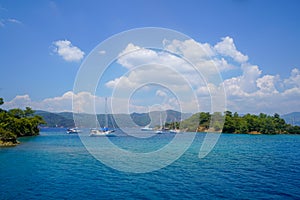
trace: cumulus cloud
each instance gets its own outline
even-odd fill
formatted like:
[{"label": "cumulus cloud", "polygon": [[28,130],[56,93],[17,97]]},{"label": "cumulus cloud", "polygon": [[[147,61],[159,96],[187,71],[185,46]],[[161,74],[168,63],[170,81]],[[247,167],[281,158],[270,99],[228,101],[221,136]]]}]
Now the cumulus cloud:
[{"label": "cumulus cloud", "polygon": [[[297,111],[300,107],[300,89],[299,82],[297,82],[298,74],[298,69],[293,69],[289,78],[284,79],[277,75],[262,75],[261,69],[260,71],[257,65],[255,68],[251,70],[244,68],[244,72],[242,76],[234,77],[228,79],[224,81],[229,108],[232,110],[244,113],[250,112],[251,113],[257,113],[264,112],[272,114],[276,112],[281,113],[287,113]],[[251,75],[247,78],[247,71]],[[246,85],[249,83],[249,86]]]},{"label": "cumulus cloud", "polygon": [[117,62],[129,70],[127,74],[107,82],[105,86],[112,88],[118,87],[119,88],[123,88],[124,90],[137,87],[146,83],[159,83],[170,86],[173,90],[183,90],[187,88],[186,74],[191,74],[190,79],[195,70],[192,65],[191,65],[182,59],[174,55],[164,52],[157,52],[153,50],[139,47],[132,44],[128,44],[126,48],[121,52]]},{"label": "cumulus cloud", "polygon": [[288,85],[286,86],[291,86],[291,87],[295,86],[300,87],[300,70],[296,68],[292,69],[290,76],[290,77],[284,80],[284,84]]},{"label": "cumulus cloud", "polygon": [[[209,97],[210,92],[216,94],[220,91],[222,85],[224,85],[226,92],[228,105],[228,109],[243,112],[269,112],[276,111],[285,113],[299,107],[299,102],[295,100],[300,97],[300,71],[296,68],[291,71],[291,76],[285,79],[277,75],[264,74],[260,67],[248,62],[248,56],[240,52],[236,47],[232,38],[227,36],[213,46],[207,43],[200,43],[193,40],[180,41],[178,40],[169,41],[164,39],[163,44],[166,50],[183,57],[193,63],[197,70],[205,76],[209,76],[218,73],[218,69],[221,73],[230,70],[239,70],[241,75],[230,77],[218,84],[199,80],[199,76],[193,67],[184,62],[181,58],[165,52],[158,52],[151,49],[145,49],[130,43],[120,54],[118,63],[129,70],[128,74],[110,81],[106,85],[109,87],[123,87],[124,89],[140,85],[143,79],[154,80],[165,79],[173,85],[179,85],[184,84],[181,80],[187,79],[198,96],[198,98]],[[169,66],[181,75],[181,77],[173,76],[162,68],[155,66],[155,64],[161,64],[163,66]],[[146,63],[152,63],[154,65],[146,70],[138,72],[132,69]],[[288,102],[289,106],[285,105],[281,102]],[[157,96],[162,96],[158,92]],[[279,109],[278,105],[283,105]]]},{"label": "cumulus cloud", "polygon": [[61,97],[47,98],[41,101],[32,101],[29,95],[28,94],[24,95],[19,95],[10,101],[4,103],[3,107],[6,109],[18,108],[22,108],[23,109],[28,106],[31,107],[36,110],[43,110],[55,112],[58,111],[71,111],[72,101],[72,97],[69,91],[62,96]]},{"label": "cumulus cloud", "polygon": [[[160,104],[163,108],[174,109],[178,108],[178,103],[186,108],[184,111],[195,112],[195,105],[200,101],[200,109],[206,111],[210,111],[210,94],[222,94],[222,85],[225,89],[227,98],[228,109],[242,113],[252,112],[285,113],[291,112],[300,107],[300,70],[297,68],[292,69],[289,77],[282,77],[276,74],[264,74],[260,66],[248,62],[248,56],[241,53],[236,47],[232,38],[226,37],[214,45],[206,43],[202,43],[192,40],[181,41],[177,40],[170,41],[162,40],[164,51],[156,51],[152,49],[148,49],[129,43],[119,55],[117,62],[128,71],[125,75],[111,79],[105,83],[106,87],[115,90],[120,95],[113,97],[118,106],[113,107],[115,113],[128,113],[128,106],[131,111],[140,111],[147,112],[150,108],[145,105],[139,105],[132,102],[128,105],[128,99],[125,95],[148,83],[157,83],[170,90],[171,93],[178,95],[178,100],[171,97],[163,90],[157,90],[154,95],[165,101]],[[72,111],[72,98],[74,98],[74,106],[78,112],[93,112],[93,102],[96,102],[96,112],[103,112],[104,99],[93,95],[87,92],[83,92],[76,94],[70,91],[61,96],[45,99],[41,101],[32,101],[28,95],[17,96],[9,102],[6,102],[4,106],[8,107],[31,106],[35,109],[39,109],[51,111]],[[69,48],[74,52],[81,51],[76,47],[72,46],[71,42],[66,41],[55,41],[56,51],[59,55],[67,55],[69,61],[74,61],[75,53],[68,54]],[[210,82],[210,79],[200,79],[201,75],[205,77],[209,77],[230,70],[235,70],[235,74],[239,71],[239,75],[232,76],[220,82]],[[190,98],[193,94],[197,96],[198,100]],[[195,66],[190,65],[185,59],[191,61]],[[105,51],[100,51],[99,54],[105,54]],[[79,57],[83,57],[84,53],[82,52]]]},{"label": "cumulus cloud", "polygon": [[277,89],[276,89],[275,85],[279,76],[266,75],[262,77],[257,79],[256,82],[258,89],[259,87],[259,92],[261,92],[263,94],[274,94],[278,93]]},{"label": "cumulus cloud", "polygon": [[[32,100],[28,94],[23,95],[19,95],[9,101],[5,101],[4,105],[2,105],[3,108],[8,110],[14,108],[19,108],[24,109],[28,106],[35,110],[42,110],[52,112],[63,112],[86,113],[105,113],[105,98],[91,94],[90,92],[82,92],[76,93],[69,91],[63,94],[64,95],[44,99],[39,101]],[[139,105],[133,102],[130,103],[127,98],[113,98],[109,97],[111,98],[107,98],[107,104],[109,108],[109,112],[116,113],[128,113],[129,111],[134,112],[148,112],[149,107]],[[175,108],[175,104],[172,100],[168,99],[168,102],[164,102],[161,106],[165,108],[170,109]],[[114,104],[113,108],[109,107]]]},{"label": "cumulus cloud", "polygon": [[28,106],[32,107],[35,110],[43,110],[53,112],[72,112],[72,99],[73,100],[74,112],[93,113],[94,111],[94,104],[90,104],[90,102],[97,103],[95,104],[103,105],[104,99],[91,94],[87,92],[82,92],[75,94],[71,91],[69,91],[60,96],[49,98],[44,99],[40,101],[32,101],[28,94],[24,95],[17,96],[13,99],[11,101],[5,102],[3,106],[5,109],[9,109],[17,107],[23,109]]},{"label": "cumulus cloud", "polygon": [[163,41],[165,48],[165,49],[183,56],[193,61],[201,60],[204,58],[206,59],[211,57],[215,55],[215,53],[211,45],[207,43],[199,43],[194,40],[190,39],[188,40],[183,41],[175,40],[171,41],[165,40]]},{"label": "cumulus cloud", "polygon": [[18,108],[24,108],[28,106],[30,107],[32,102],[31,103],[31,99],[28,94],[24,94],[26,95],[18,95],[13,99],[11,101],[7,102],[4,103],[3,107],[7,109]]},{"label": "cumulus cloud", "polygon": [[236,61],[236,62],[243,63],[247,61],[248,61],[248,56],[243,54],[237,50],[233,40],[231,37],[227,36],[227,37],[222,38],[222,41],[218,43],[214,46],[214,48],[219,54],[230,57]]},{"label": "cumulus cloud", "polygon": [[[231,63],[216,50],[215,47],[207,43],[200,43],[190,39],[185,41],[175,40],[170,41],[166,40],[162,41],[163,45],[163,51],[156,51],[152,49],[148,49],[129,43],[123,51],[119,55],[117,62],[122,66],[128,69],[128,73],[107,82],[106,86],[110,88],[117,88],[124,91],[132,90],[148,82],[160,83],[170,89],[173,93],[188,96],[186,91],[192,91],[193,95],[208,96],[215,94],[220,90],[217,84],[222,84],[221,79],[219,80],[212,77],[219,76],[219,72],[237,69],[241,66],[235,66],[236,63]],[[235,47],[233,44],[236,55],[242,55]],[[241,78],[240,83],[247,81]],[[207,87],[217,88],[219,89],[214,90]],[[148,67],[140,68],[144,65],[148,65]],[[253,80],[253,84],[255,87],[255,80]],[[250,84],[245,84],[245,88],[247,86]]]},{"label": "cumulus cloud", "polygon": [[77,47],[72,45],[72,44],[70,41],[66,40],[60,40],[53,42],[54,48],[54,50],[53,51],[63,58],[66,61],[70,62],[75,61],[79,61],[84,57],[85,53]]},{"label": "cumulus cloud", "polygon": [[[216,58],[211,59],[210,56],[214,55],[212,47],[208,44],[202,44],[198,43],[193,40],[189,40],[181,42],[176,40],[172,41],[164,41],[165,50],[175,52],[178,56],[164,51],[157,51],[150,49],[146,49],[130,43],[127,46],[119,55],[117,62],[129,70],[128,74],[107,82],[105,86],[112,88],[117,87],[115,86],[126,88],[136,87],[148,80],[148,82],[160,82],[164,79],[164,83],[172,84],[172,88],[180,90],[187,87],[203,86],[205,81],[201,78],[201,74],[204,76],[208,74],[217,74],[218,70],[226,70],[234,68],[223,58]],[[186,58],[196,64],[192,65],[185,60]],[[139,67],[144,65],[148,65],[148,67],[142,69]],[[200,51],[200,59],[197,55],[197,51]],[[185,59],[180,58],[182,55]]]}]

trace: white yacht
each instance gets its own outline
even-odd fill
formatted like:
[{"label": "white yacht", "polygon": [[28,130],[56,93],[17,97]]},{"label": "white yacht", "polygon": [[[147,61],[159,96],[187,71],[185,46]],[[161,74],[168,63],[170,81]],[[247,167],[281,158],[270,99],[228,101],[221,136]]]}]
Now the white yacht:
[{"label": "white yacht", "polygon": [[69,134],[76,134],[82,131],[80,130],[76,127],[74,128],[68,128],[66,132]]},{"label": "white yacht", "polygon": [[[109,129],[108,126],[108,118],[107,109],[108,111],[107,104],[107,98],[105,98],[105,126],[102,128],[94,128],[90,129],[90,136],[105,136],[112,135],[113,132],[115,132],[114,127],[113,129]],[[113,121],[112,124],[113,126]]]},{"label": "white yacht", "polygon": [[149,127],[149,125],[146,126],[142,128],[141,127],[141,131],[153,131],[154,129]]},{"label": "white yacht", "polygon": [[115,131],[113,130],[108,130],[108,128],[105,128],[101,129],[91,129],[90,132],[90,136],[105,136],[110,135]]}]

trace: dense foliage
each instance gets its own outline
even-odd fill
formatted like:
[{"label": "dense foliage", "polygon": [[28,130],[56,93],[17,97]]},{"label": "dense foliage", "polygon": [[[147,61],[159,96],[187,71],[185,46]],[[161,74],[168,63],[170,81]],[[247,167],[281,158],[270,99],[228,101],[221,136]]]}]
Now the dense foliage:
[{"label": "dense foliage", "polygon": [[[31,108],[27,107],[26,108],[25,110],[24,110],[16,108],[17,109],[12,109],[7,111],[2,109],[0,109],[0,140],[3,142],[7,142],[16,143],[17,141],[17,137],[28,136],[38,135],[39,133],[38,125],[44,123],[43,119],[39,116],[34,114],[34,112]],[[3,99],[1,97],[0,99],[0,105],[4,104],[3,103]]]},{"label": "dense foliage", "polygon": [[[279,114],[276,113],[272,116],[266,114],[260,113],[259,115],[247,114],[240,117],[237,112],[233,113],[227,110],[222,117],[225,117],[225,121],[222,132],[227,133],[236,133],[269,134],[281,134],[285,133],[294,134],[300,134],[300,127],[291,125],[286,123],[284,119],[280,118]],[[212,123],[211,124],[212,114],[206,112],[202,112],[193,115],[192,117],[182,122],[182,127],[186,128],[191,131],[195,131],[196,130],[200,132],[205,131],[211,126],[217,131],[220,126],[217,121]],[[219,113],[215,113],[212,115],[219,115]]]},{"label": "dense foliage", "polygon": [[223,132],[228,133],[250,133],[273,134],[280,134],[285,133],[296,134],[300,134],[300,127],[298,126],[293,126],[286,123],[284,119],[280,118],[279,114],[276,113],[272,116],[261,113],[259,115],[247,114],[243,116],[240,116],[236,113],[232,114],[230,111],[226,111],[228,112],[225,112],[225,123],[223,128]]}]

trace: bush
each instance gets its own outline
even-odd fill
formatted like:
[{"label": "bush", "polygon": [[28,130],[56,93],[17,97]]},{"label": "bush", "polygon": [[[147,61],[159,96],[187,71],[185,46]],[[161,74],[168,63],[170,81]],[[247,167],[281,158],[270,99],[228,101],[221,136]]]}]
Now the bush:
[{"label": "bush", "polygon": [[0,127],[0,140],[3,142],[10,142],[14,144],[18,143],[17,142],[17,135],[11,132]]}]

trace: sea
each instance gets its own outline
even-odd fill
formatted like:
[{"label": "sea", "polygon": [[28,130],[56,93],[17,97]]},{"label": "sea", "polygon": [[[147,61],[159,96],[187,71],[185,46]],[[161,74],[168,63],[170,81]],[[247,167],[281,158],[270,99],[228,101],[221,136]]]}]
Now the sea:
[{"label": "sea", "polygon": [[[206,134],[202,133],[197,134],[189,148],[175,161],[160,169],[143,173],[121,171],[107,165],[90,153],[77,134],[66,134],[66,130],[57,128],[53,129],[42,129],[39,136],[22,138],[20,146],[0,148],[0,199],[41,199],[45,200],[58,199],[191,199],[300,199],[300,135],[258,135],[236,134],[222,134],[211,152],[203,158],[198,158],[199,150]],[[153,151],[171,143],[174,138],[174,134],[164,134],[143,138],[139,138],[128,135],[116,133],[114,137],[108,139],[117,146],[132,151],[136,151],[140,148],[140,152]],[[99,142],[105,138],[96,137],[92,139]],[[160,161],[153,158],[154,163]],[[111,160],[117,159],[112,155]]]}]

